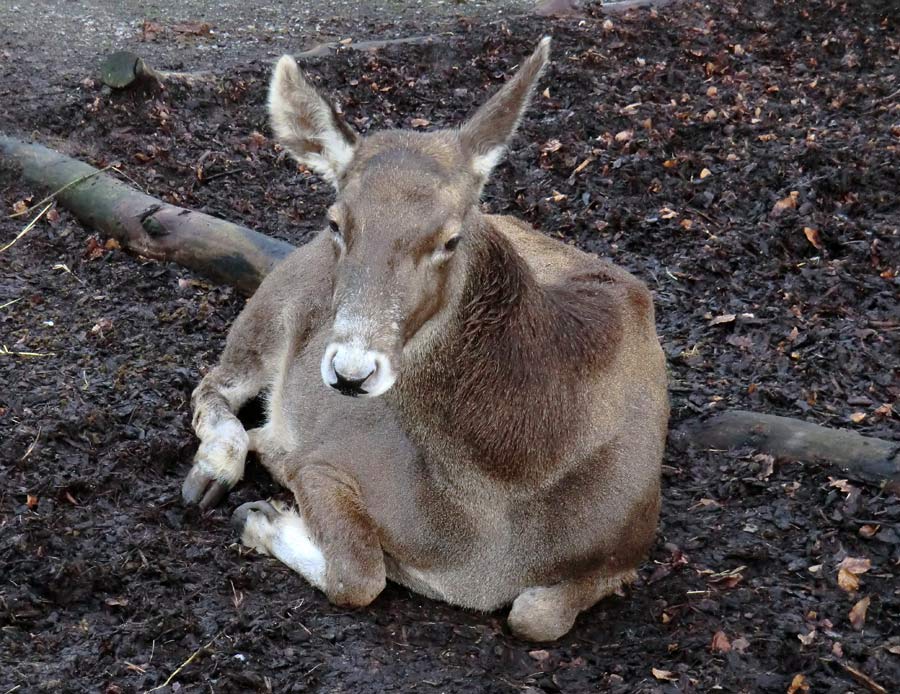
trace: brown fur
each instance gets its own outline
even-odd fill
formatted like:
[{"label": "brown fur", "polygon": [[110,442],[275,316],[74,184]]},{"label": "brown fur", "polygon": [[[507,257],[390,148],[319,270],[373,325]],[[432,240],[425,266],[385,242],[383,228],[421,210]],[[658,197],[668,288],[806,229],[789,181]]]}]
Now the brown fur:
[{"label": "brown fur", "polygon": [[[379,133],[360,140],[335,123],[336,113],[304,80],[290,60],[279,62],[270,96],[274,128],[294,156],[309,163],[335,183],[339,197],[329,213],[340,234],[326,231],[273,270],[234,325],[220,363],[194,393],[195,427],[203,443],[184,491],[187,500],[209,502],[210,484],[232,485],[241,474],[245,449],[256,450],[273,475],[296,495],[299,516],[257,507],[237,511],[245,542],[282,558],[341,604],[368,604],[382,588],[386,576],[428,596],[486,611],[513,602],[510,625],[524,639],[555,639],[569,629],[578,613],[631,579],[654,538],[659,509],[659,473],[668,417],[664,360],[655,334],[652,298],[644,285],[624,270],[539,234],[518,219],[481,214],[477,201],[485,176],[512,134],[548,56],[544,42],[509,83],[458,131]],[[387,356],[398,378],[381,398],[348,398],[327,387],[318,372],[327,345],[350,338]],[[245,400],[267,392],[269,421],[245,438],[233,413]],[[285,538],[307,549],[295,556]],[[458,236],[454,251],[444,246]]]}]

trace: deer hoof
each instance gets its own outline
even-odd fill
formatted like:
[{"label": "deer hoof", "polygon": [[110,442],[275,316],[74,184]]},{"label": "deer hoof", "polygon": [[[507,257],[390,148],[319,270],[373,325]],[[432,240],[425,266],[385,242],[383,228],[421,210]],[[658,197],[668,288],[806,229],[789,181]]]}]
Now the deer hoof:
[{"label": "deer hoof", "polygon": [[574,624],[578,611],[562,603],[553,588],[531,588],[523,592],[514,601],[508,619],[509,626],[513,634],[518,638],[529,641],[554,641],[565,635]]},{"label": "deer hoof", "polygon": [[214,507],[223,499],[229,490],[229,486],[222,483],[205,473],[200,466],[195,465],[186,478],[182,487],[182,498],[188,504],[198,504],[202,510],[206,510]]}]

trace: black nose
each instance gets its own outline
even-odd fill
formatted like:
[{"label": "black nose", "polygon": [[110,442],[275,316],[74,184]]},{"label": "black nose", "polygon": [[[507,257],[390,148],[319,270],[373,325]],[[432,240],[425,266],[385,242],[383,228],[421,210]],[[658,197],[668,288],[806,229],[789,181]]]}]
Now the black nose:
[{"label": "black nose", "polygon": [[331,386],[345,396],[355,397],[359,395],[363,395],[367,393],[361,386],[371,374],[357,380],[345,378],[342,374],[335,369],[334,372],[337,380]]}]

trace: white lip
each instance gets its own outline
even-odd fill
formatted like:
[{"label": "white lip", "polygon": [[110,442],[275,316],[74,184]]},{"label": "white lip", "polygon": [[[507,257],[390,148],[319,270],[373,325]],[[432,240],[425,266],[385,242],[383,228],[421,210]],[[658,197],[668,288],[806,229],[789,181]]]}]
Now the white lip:
[{"label": "white lip", "polygon": [[337,383],[336,366],[344,378],[353,380],[366,379],[361,386],[364,392],[359,395],[363,397],[377,397],[388,391],[397,379],[388,356],[380,351],[367,349],[351,343],[332,342],[326,348],[320,366],[322,381],[331,388]]}]

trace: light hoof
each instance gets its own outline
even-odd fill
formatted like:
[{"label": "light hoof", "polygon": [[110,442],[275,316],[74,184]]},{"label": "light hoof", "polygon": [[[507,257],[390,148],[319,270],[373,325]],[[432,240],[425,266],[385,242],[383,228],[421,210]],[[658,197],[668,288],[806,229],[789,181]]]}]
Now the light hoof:
[{"label": "light hoof", "polygon": [[195,464],[184,481],[182,488],[182,497],[186,504],[198,504],[203,511],[215,507],[226,495],[231,488],[205,473],[200,465]]},{"label": "light hoof", "polygon": [[523,592],[514,601],[508,619],[508,623],[513,635],[523,640],[539,642],[554,641],[568,633],[574,624],[578,611],[560,602],[557,592],[551,588],[532,588]]},{"label": "light hoof", "polygon": [[274,524],[279,514],[278,510],[270,503],[266,501],[258,501],[245,503],[238,507],[233,513],[231,519],[232,526],[243,543],[244,535],[249,520],[252,513],[259,513],[263,515],[266,521],[270,524]]}]

